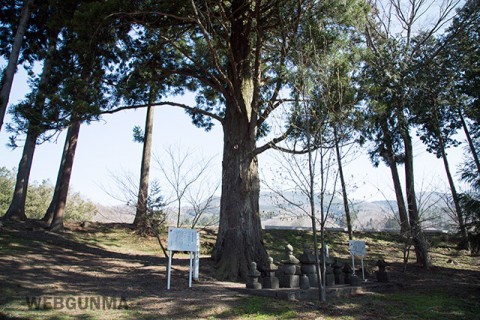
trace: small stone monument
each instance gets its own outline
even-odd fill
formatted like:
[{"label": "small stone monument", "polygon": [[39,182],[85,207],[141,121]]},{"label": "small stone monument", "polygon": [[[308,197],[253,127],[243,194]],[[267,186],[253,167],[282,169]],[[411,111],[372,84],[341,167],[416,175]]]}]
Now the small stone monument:
[{"label": "small stone monument", "polygon": [[261,274],[257,269],[257,265],[255,262],[251,262],[251,267],[249,271],[248,276],[246,287],[246,288],[253,289],[260,289],[262,288],[262,284],[258,282],[258,278],[259,278]]},{"label": "small stone monument", "polygon": [[308,277],[309,281],[310,287],[317,287],[318,283],[317,279],[318,279],[315,266],[315,257],[313,253],[311,252],[313,251],[306,242],[304,245],[304,252],[300,255],[299,259],[301,263],[301,271],[302,275],[306,275]]},{"label": "small stone monument", "polygon": [[342,270],[344,278],[344,283],[346,284],[350,284],[352,273],[352,269],[350,265],[351,264],[345,263],[343,268]]},{"label": "small stone monument", "polygon": [[284,273],[279,276],[280,288],[298,288],[300,283],[300,276],[296,274],[297,272],[297,266],[300,262],[293,254],[293,247],[288,243],[285,248],[285,252],[286,258],[281,261],[283,265],[282,272]]},{"label": "small stone monument", "polygon": [[376,266],[378,267],[378,271],[376,273],[377,281],[380,282],[388,282],[388,275],[386,271],[386,269],[387,263],[383,260],[382,259],[377,261]]},{"label": "small stone monument", "polygon": [[333,264],[332,265],[334,277],[335,284],[340,285],[344,284],[345,282],[344,276],[343,276],[342,272],[342,268],[337,259],[335,259]]},{"label": "small stone monument", "polygon": [[262,282],[264,290],[265,289],[278,289],[279,287],[279,280],[275,275],[275,273],[278,268],[273,262],[273,258],[269,257],[268,258],[268,263],[265,269],[266,275],[263,279]]},{"label": "small stone monument", "polygon": [[335,282],[334,276],[331,259],[328,257],[326,257],[325,266],[326,264],[325,277],[325,282],[326,286],[333,286]]}]

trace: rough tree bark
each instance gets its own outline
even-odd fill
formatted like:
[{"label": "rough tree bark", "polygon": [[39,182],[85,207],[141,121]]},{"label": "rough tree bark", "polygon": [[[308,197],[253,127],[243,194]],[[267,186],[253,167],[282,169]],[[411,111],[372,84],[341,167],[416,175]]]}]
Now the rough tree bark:
[{"label": "rough tree bark", "polygon": [[52,221],[54,213],[56,209],[56,205],[58,200],[59,190],[61,179],[62,173],[64,169],[65,161],[69,147],[67,140],[66,139],[64,146],[62,154],[61,162],[59,168],[55,185],[54,193],[51,201],[49,207],[48,207],[44,216],[42,219],[47,225],[50,225]]},{"label": "rough tree bark", "polygon": [[[407,235],[410,229],[407,211],[407,207],[406,207],[399,175],[398,170],[397,163],[391,142],[391,138],[387,138],[385,142],[385,153],[383,157],[387,162],[391,172],[395,193],[398,210],[399,214],[401,235]],[[386,120],[384,118],[382,121],[382,129],[383,133],[386,137],[390,136],[387,126]]]},{"label": "rough tree bark", "polygon": [[25,207],[28,186],[29,178],[38,136],[34,130],[29,130],[27,136],[23,150],[22,156],[19,164],[16,181],[13,197],[9,207],[6,213],[2,218],[6,220],[26,220]]},{"label": "rough tree bark", "polygon": [[254,19],[251,15],[248,1],[239,0],[232,2],[231,32],[229,42],[231,50],[231,54],[228,66],[228,77],[231,82],[230,92],[226,95],[226,110],[223,122],[224,141],[222,171],[222,192],[221,196],[219,229],[213,255],[217,268],[216,274],[218,279],[231,280],[246,280],[250,262],[255,261],[261,269],[267,262],[267,254],[263,243],[259,207],[260,185],[258,171],[258,163],[256,151],[257,125],[259,104],[254,77],[254,57],[252,45]]},{"label": "rough tree bark", "polygon": [[9,57],[8,63],[3,76],[1,80],[0,99],[0,131],[3,124],[6,111],[9,99],[11,89],[13,82],[14,76],[16,71],[21,48],[24,36],[28,25],[28,21],[30,17],[30,9],[33,4],[34,0],[24,0],[23,6],[21,12],[19,24],[13,41],[12,50]]},{"label": "rough tree bark", "polygon": [[224,127],[224,146],[222,170],[222,193],[221,197],[219,231],[217,238],[213,257],[217,264],[217,277],[226,280],[233,280],[246,279],[250,262],[255,261],[261,266],[267,263],[267,255],[263,244],[259,208],[259,199],[260,187],[257,158],[255,154],[255,137],[251,137],[250,124],[245,121],[238,121],[239,117],[246,116],[229,111],[226,116]]},{"label": "rough tree bark", "polygon": [[65,144],[68,144],[68,151],[65,153],[66,157],[62,162],[64,164],[58,189],[59,191],[54,213],[49,229],[52,231],[60,232],[64,230],[64,226],[63,222],[69,186],[77,144],[81,123],[81,119],[74,119],[68,129]]},{"label": "rough tree bark", "polygon": [[[149,184],[149,178],[151,154],[152,140],[154,117],[154,108],[150,105],[147,110],[145,125],[145,129],[143,145],[141,169],[140,172],[140,179],[138,197],[135,218],[133,224],[137,229],[139,229],[146,227],[147,221],[147,203]],[[150,98],[150,104],[153,102]]]}]

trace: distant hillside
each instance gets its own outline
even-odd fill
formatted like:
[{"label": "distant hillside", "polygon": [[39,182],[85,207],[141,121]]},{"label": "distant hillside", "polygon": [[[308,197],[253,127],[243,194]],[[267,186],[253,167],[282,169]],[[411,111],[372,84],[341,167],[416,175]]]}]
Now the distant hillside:
[{"label": "distant hillside", "polygon": [[[288,201],[271,192],[263,192],[260,198],[260,211],[263,227],[271,226],[278,227],[290,226],[299,227],[311,227],[311,218],[304,212],[309,212],[308,199],[304,196],[296,194],[292,192],[283,194]],[[391,200],[384,201],[356,202],[350,205],[350,209],[353,219],[353,228],[358,230],[374,229],[378,230],[391,229],[399,229],[396,202]],[[418,198],[418,204],[422,214],[422,221],[424,228],[429,228],[445,230],[452,230],[453,222],[448,213],[448,209],[445,202],[446,195],[439,193],[431,192],[421,194]],[[135,213],[134,207],[120,206],[110,207],[98,206],[98,213],[94,216],[94,221],[109,222],[123,222],[132,223]],[[324,214],[328,213],[327,226],[345,228],[344,208],[342,199],[335,198],[324,205]],[[208,210],[204,212],[198,225],[214,225],[218,222],[220,203],[220,197],[215,197]],[[192,207],[182,207],[182,220],[184,225],[189,225],[196,215]],[[165,208],[169,215],[170,224],[176,224],[176,207]],[[320,218],[320,201],[316,198],[316,217]]]}]

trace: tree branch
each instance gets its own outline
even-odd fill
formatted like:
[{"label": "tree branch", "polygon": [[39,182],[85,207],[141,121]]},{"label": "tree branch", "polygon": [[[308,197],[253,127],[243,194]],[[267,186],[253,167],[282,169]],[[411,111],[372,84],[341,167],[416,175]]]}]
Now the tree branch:
[{"label": "tree branch", "polygon": [[197,113],[202,114],[218,121],[223,125],[224,120],[223,118],[213,113],[204,110],[199,108],[189,106],[184,104],[168,101],[158,102],[151,104],[143,104],[128,106],[124,106],[120,107],[110,110],[103,111],[99,114],[113,114],[121,111],[128,110],[143,108],[150,106],[165,106],[165,105],[177,107],[187,110],[193,113]]}]

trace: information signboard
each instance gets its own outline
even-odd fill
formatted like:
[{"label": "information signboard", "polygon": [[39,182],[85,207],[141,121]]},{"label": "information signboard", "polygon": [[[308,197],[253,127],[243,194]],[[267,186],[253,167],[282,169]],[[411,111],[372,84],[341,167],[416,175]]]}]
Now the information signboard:
[{"label": "information signboard", "polygon": [[365,241],[354,240],[350,240],[349,243],[349,251],[352,255],[357,256],[365,256],[366,254],[366,245]]},{"label": "information signboard", "polygon": [[193,268],[194,277],[198,280],[199,268],[199,252],[200,244],[199,235],[198,231],[194,229],[180,228],[168,227],[168,239],[167,248],[169,251],[169,256],[167,280],[167,289],[170,290],[171,275],[171,271],[172,251],[188,251],[190,254],[189,287],[193,286],[192,285],[192,270]]},{"label": "information signboard", "polygon": [[168,232],[168,242],[167,246],[168,250],[173,251],[189,251],[193,252],[197,251],[197,237],[198,233],[195,229],[179,228],[169,227]]},{"label": "information signboard", "polygon": [[353,275],[355,275],[355,262],[354,257],[356,256],[360,256],[361,258],[362,277],[365,282],[364,264],[363,259],[366,254],[366,245],[365,241],[355,240],[349,240],[349,251],[352,257],[352,265]]}]

